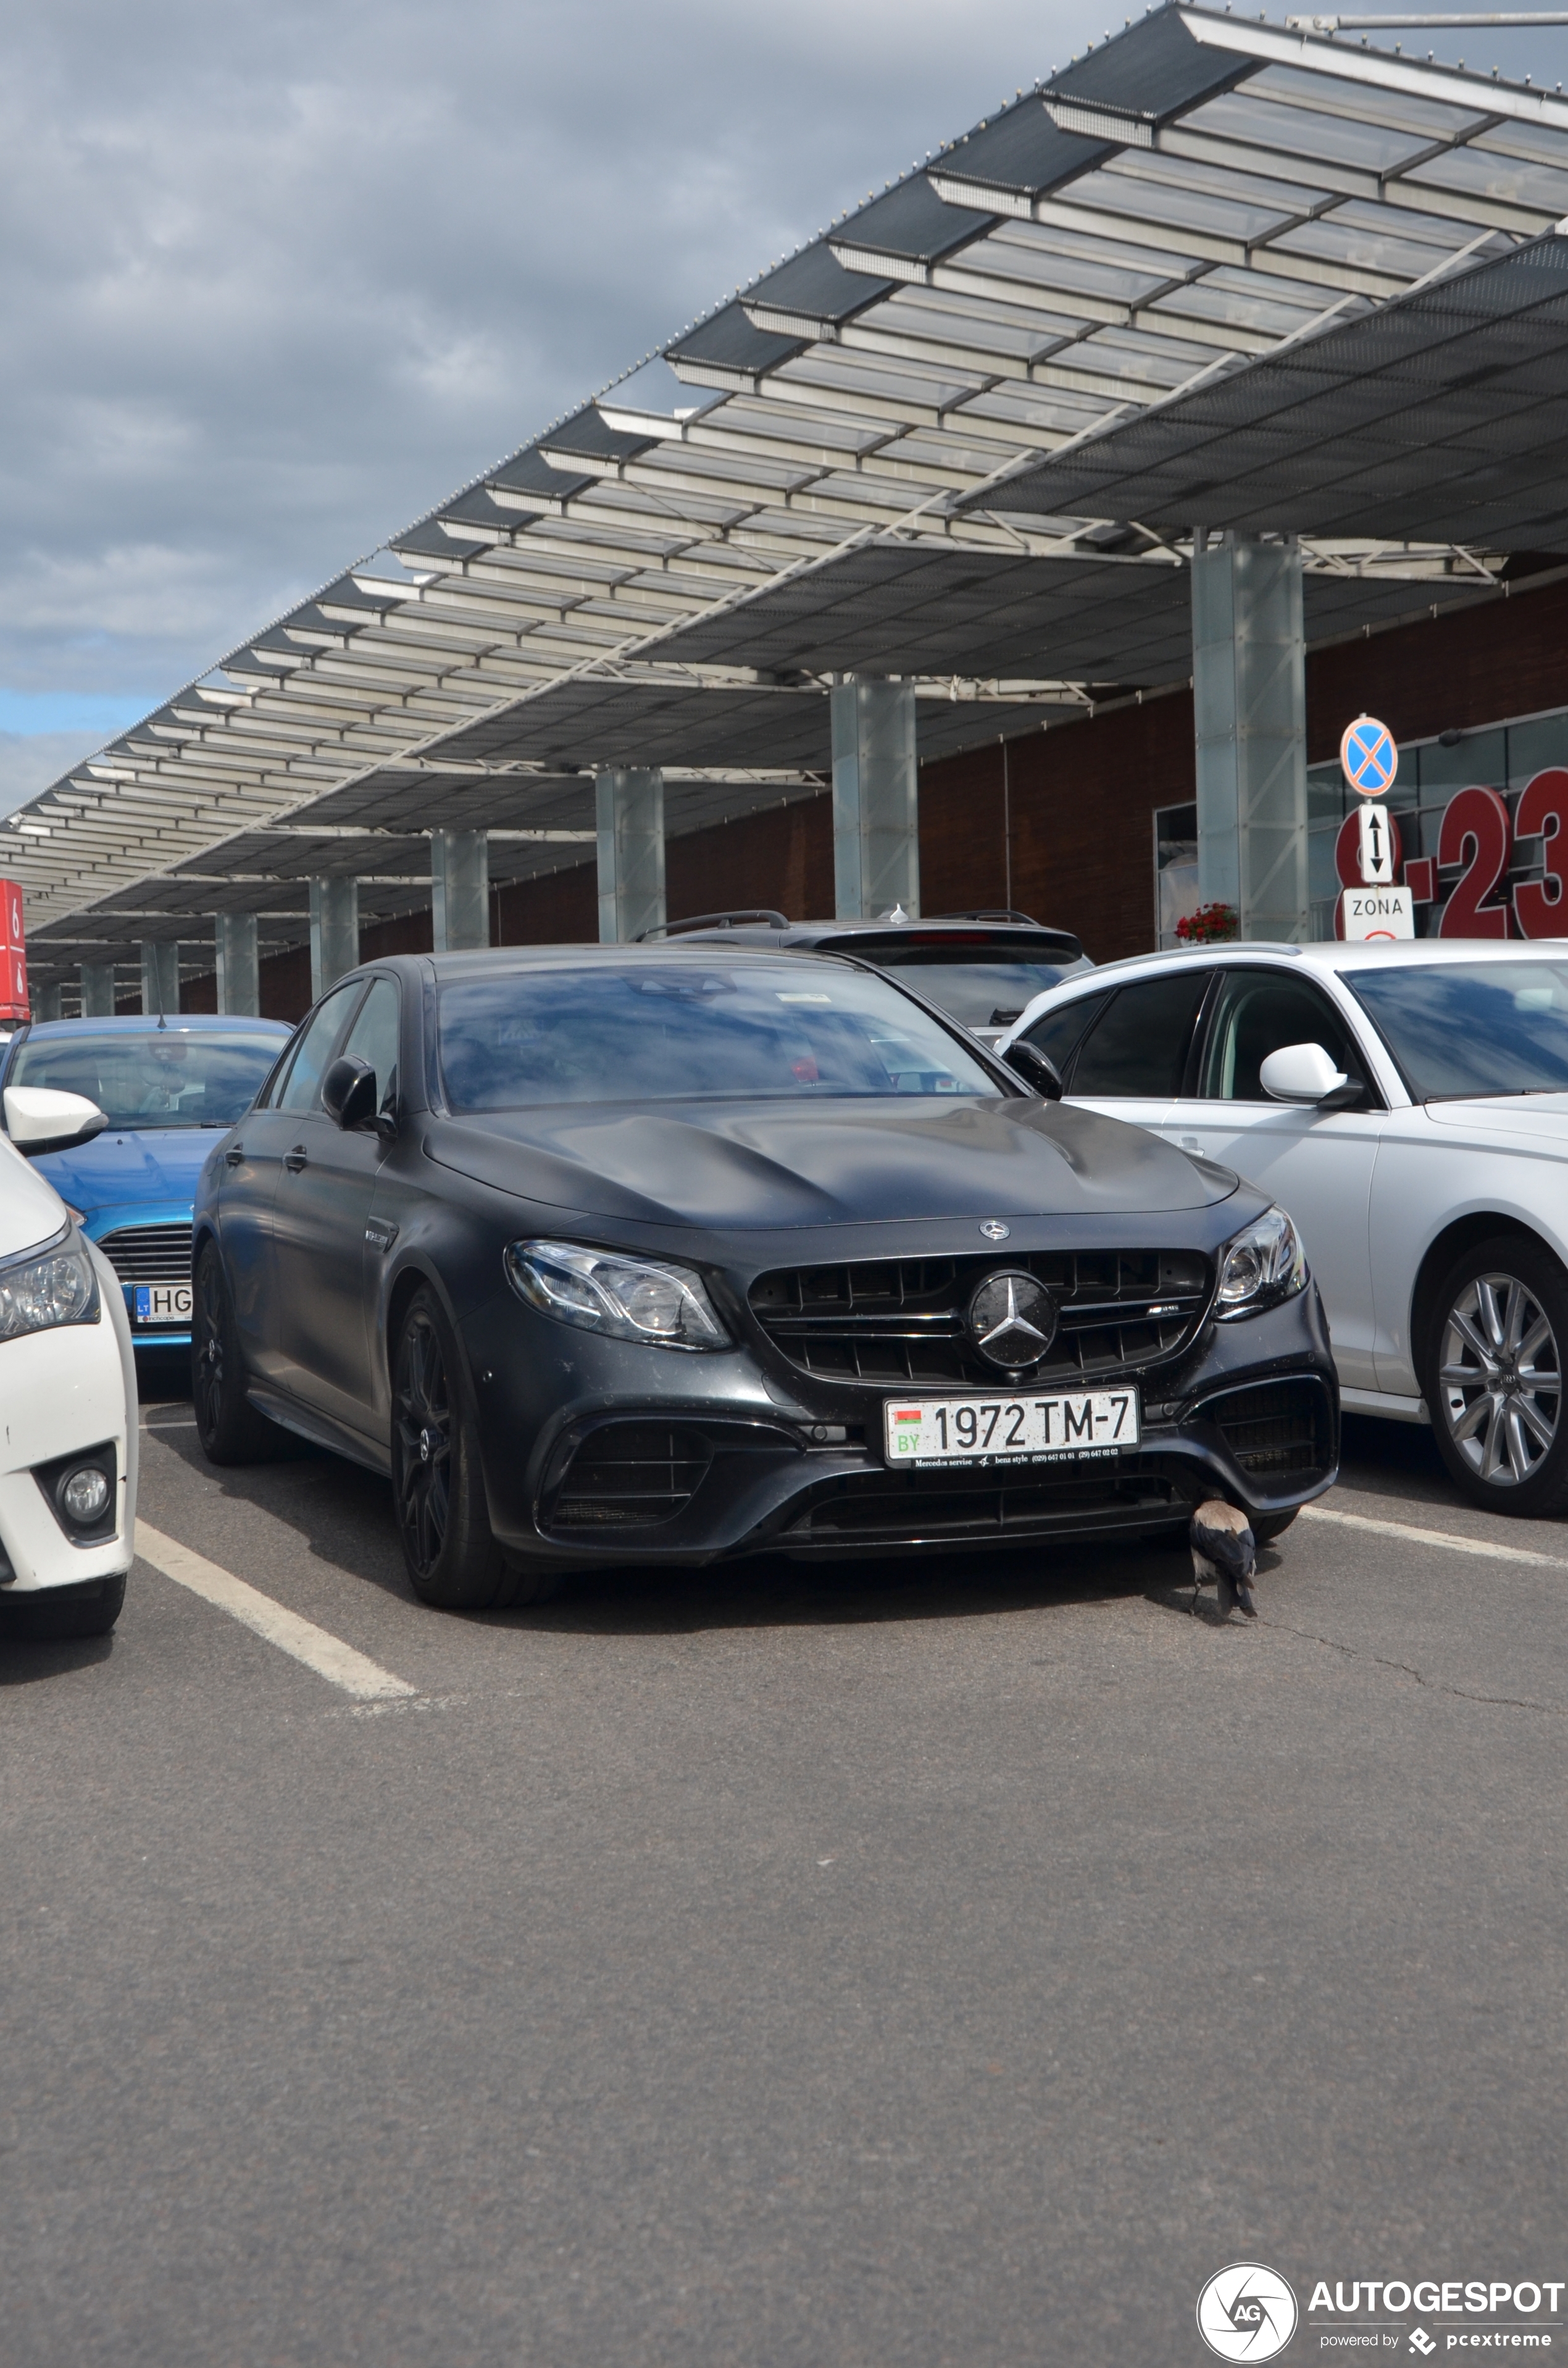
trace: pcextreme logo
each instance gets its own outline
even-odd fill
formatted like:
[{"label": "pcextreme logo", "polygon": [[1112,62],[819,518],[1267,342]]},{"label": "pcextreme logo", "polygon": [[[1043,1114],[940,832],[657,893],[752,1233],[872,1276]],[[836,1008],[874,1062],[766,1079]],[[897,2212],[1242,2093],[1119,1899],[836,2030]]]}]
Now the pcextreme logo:
[{"label": "pcextreme logo", "polygon": [[1197,2320],[1199,2333],[1210,2351],[1227,2362],[1262,2362],[1274,2359],[1289,2343],[1296,2328],[1299,2309],[1293,2289],[1277,2271],[1262,2264],[1242,2263],[1228,2266],[1208,2280],[1198,2301]]}]

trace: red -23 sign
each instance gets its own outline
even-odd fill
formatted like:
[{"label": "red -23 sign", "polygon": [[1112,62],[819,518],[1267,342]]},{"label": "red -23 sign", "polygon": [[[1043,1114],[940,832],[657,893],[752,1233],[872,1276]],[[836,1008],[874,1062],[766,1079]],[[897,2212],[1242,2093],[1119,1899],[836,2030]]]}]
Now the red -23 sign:
[{"label": "red -23 sign", "polygon": [[[1534,776],[1521,793],[1512,819],[1503,796],[1491,787],[1470,786],[1457,791],[1443,813],[1437,857],[1414,857],[1403,863],[1403,878],[1417,905],[1438,902],[1438,873],[1457,870],[1461,873],[1444,903],[1436,935],[1460,938],[1551,938],[1568,934],[1568,768],[1551,768]],[[1359,888],[1358,811],[1343,822],[1335,844],[1335,866],[1342,886]],[[1543,877],[1517,883],[1510,894],[1505,884],[1516,840],[1542,840]],[[1388,814],[1398,876],[1403,851],[1398,815]]]}]

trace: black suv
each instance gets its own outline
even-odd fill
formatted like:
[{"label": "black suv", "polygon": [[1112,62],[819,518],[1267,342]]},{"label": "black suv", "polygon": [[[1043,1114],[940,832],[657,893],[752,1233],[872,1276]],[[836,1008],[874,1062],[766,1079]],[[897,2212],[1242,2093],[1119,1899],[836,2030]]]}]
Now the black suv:
[{"label": "black suv", "polygon": [[791,922],[776,910],[755,909],[694,916],[644,936],[751,944],[770,950],[851,955],[892,973],[990,1045],[1017,1018],[1032,996],[1092,965],[1076,936],[1014,911],[983,910],[911,920],[902,918]]}]

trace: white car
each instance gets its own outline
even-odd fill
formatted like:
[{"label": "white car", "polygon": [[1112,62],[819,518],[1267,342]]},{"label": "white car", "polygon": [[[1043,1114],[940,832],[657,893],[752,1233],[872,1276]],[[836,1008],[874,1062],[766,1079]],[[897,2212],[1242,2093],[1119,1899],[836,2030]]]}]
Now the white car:
[{"label": "white car", "polygon": [[1003,1054],[1028,1044],[1055,1065],[1068,1099],[1153,1129],[1246,1177],[1294,1216],[1327,1309],[1345,1406],[1358,1412],[1431,1423],[1449,1471],[1475,1503],[1537,1517],[1568,1511],[1568,1413],[1562,1401],[1568,1343],[1568,941],[1431,940],[1382,944],[1225,944],[1111,963],[1038,996],[997,1045]]},{"label": "white car", "polygon": [[26,1138],[35,1149],[63,1147],[103,1126],[103,1115],[77,1096],[37,1091],[6,1096],[11,1141],[0,1134],[0,1621],[9,1606],[29,1606],[32,1631],[78,1638],[107,1634],[119,1614],[133,1552],[139,1439],[134,1352],[119,1281],[102,1253],[85,1238],[69,1208],[14,1144]]}]

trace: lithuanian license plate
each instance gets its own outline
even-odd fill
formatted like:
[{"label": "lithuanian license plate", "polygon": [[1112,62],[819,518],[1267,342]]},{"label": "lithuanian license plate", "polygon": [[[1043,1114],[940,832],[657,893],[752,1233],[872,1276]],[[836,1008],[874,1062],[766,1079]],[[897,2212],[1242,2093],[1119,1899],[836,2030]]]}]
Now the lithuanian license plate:
[{"label": "lithuanian license plate", "polygon": [[188,1285],[145,1285],[133,1287],[133,1320],[139,1325],[165,1325],[189,1322],[192,1311],[192,1287]]},{"label": "lithuanian license plate", "polygon": [[1108,1458],[1140,1442],[1140,1403],[1136,1389],[1118,1388],[1100,1392],[887,1400],[884,1408],[887,1460],[892,1466],[1022,1460],[1036,1463]]}]

